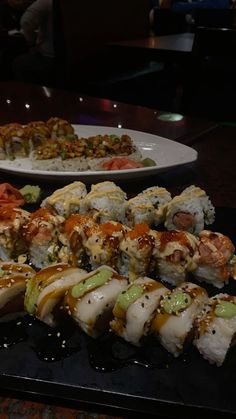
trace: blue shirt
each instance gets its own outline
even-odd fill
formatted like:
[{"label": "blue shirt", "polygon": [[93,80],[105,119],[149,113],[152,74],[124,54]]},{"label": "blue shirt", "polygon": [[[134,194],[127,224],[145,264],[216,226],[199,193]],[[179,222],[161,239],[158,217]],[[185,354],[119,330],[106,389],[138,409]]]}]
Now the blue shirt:
[{"label": "blue shirt", "polygon": [[210,8],[221,9],[226,9],[230,8],[230,0],[202,0],[198,1],[194,1],[190,3],[184,2],[177,2],[172,5],[171,9],[176,11],[185,12],[190,12],[195,9],[205,8],[210,9]]}]

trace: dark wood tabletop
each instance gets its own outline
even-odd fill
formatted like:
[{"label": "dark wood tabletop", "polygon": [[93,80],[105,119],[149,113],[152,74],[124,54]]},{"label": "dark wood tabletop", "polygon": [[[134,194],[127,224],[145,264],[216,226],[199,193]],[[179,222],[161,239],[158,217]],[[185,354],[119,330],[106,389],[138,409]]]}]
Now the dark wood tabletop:
[{"label": "dark wood tabletop", "polygon": [[[58,90],[45,87],[9,82],[0,84],[0,125],[11,122],[19,122],[24,124],[34,120],[46,120],[52,116],[58,116],[76,124],[99,125],[110,127],[118,127],[134,129],[161,136],[192,147],[198,152],[198,159],[193,163],[139,180],[134,179],[127,181],[117,182],[128,194],[133,195],[150,186],[155,185],[164,186],[171,192],[175,194],[182,191],[187,186],[194,184],[206,190],[213,203],[217,207],[223,207],[236,208],[236,144],[235,140],[236,132],[236,127],[220,125],[212,121],[184,116],[178,121],[172,121],[170,117],[165,120],[159,119],[165,113],[160,110],[151,109],[119,103],[105,99],[101,99],[85,96],[69,91]],[[17,186],[21,186],[29,182],[29,179],[9,174],[0,169],[0,182],[10,182]],[[37,180],[46,195],[59,187],[61,182],[50,181],[43,179]],[[26,397],[34,391],[25,380],[25,389],[22,390]],[[64,417],[73,417],[72,412],[63,410],[60,414]],[[17,390],[13,397],[20,394],[19,385],[14,384],[11,390]],[[4,384],[0,384],[2,391],[10,391],[10,383],[4,390]],[[47,391],[47,386],[41,391],[45,395]],[[92,406],[95,411],[99,401]],[[112,399],[106,405],[113,406]],[[171,417],[175,417],[174,413],[167,412]],[[100,395],[106,398],[106,391]],[[33,178],[30,184],[35,184]],[[46,403],[42,397],[40,401]],[[56,401],[60,405],[60,398]],[[115,416],[118,411],[114,411]]]}]

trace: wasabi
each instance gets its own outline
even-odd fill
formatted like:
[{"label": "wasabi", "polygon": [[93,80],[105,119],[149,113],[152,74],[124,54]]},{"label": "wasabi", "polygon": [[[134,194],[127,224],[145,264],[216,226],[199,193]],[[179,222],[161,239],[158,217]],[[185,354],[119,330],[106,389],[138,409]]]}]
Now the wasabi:
[{"label": "wasabi", "polygon": [[39,199],[41,192],[41,190],[39,186],[25,185],[24,187],[20,189],[20,192],[24,198],[26,202],[31,204],[36,203]]}]

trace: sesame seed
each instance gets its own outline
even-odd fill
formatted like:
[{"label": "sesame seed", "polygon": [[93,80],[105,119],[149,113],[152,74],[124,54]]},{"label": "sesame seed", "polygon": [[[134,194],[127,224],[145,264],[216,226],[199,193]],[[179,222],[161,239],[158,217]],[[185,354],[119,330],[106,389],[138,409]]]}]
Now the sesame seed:
[{"label": "sesame seed", "polygon": [[57,334],[57,337],[61,337],[59,336],[61,335],[59,331]]}]

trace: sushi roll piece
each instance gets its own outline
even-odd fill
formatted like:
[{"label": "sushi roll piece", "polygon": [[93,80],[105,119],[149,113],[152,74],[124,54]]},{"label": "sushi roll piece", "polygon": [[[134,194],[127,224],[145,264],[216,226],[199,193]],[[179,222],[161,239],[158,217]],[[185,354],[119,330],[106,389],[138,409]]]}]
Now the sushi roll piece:
[{"label": "sushi roll piece", "polygon": [[165,349],[175,357],[178,357],[184,350],[187,343],[190,343],[193,338],[194,330],[194,321],[208,299],[207,293],[205,289],[197,285],[190,282],[185,282],[183,284],[166,294],[161,299],[159,307],[153,319],[151,327],[151,331],[159,340]]},{"label": "sushi roll piece", "polygon": [[27,282],[35,275],[35,271],[29,266],[25,264],[10,262],[0,262],[0,322],[12,320],[13,318],[17,318],[20,314],[21,315],[25,314],[24,305],[24,298],[26,287]]},{"label": "sushi roll piece", "polygon": [[126,196],[125,192],[113,182],[107,181],[92,185],[91,190],[81,202],[81,208],[80,212],[83,214],[91,215],[95,217],[97,221],[101,223],[112,220],[115,221],[123,222],[125,218],[125,214]]},{"label": "sushi roll piece", "polygon": [[141,277],[137,279],[118,295],[113,311],[114,319],[110,322],[111,330],[118,335],[134,345],[140,346],[143,337],[149,333],[150,326],[156,310],[159,304],[161,297],[165,295],[169,290],[161,283],[147,277]]},{"label": "sushi roll piece", "polygon": [[63,227],[64,217],[55,214],[50,210],[45,208],[41,208],[31,214],[29,222],[24,226],[23,232],[23,236],[25,240],[28,245],[28,252],[31,263],[37,268],[43,268],[49,264],[58,262],[59,242],[58,237]]},{"label": "sushi roll piece", "polygon": [[114,221],[110,221],[105,223],[95,225],[88,228],[86,232],[87,240],[85,240],[84,247],[90,264],[92,269],[95,269],[102,265],[108,265],[114,269],[118,269],[118,262],[120,255],[120,244],[124,237],[126,229],[123,225]]},{"label": "sushi roll piece", "polygon": [[72,214],[80,211],[80,205],[81,201],[87,194],[87,190],[85,184],[79,181],[76,181],[60,189],[58,189],[50,196],[43,200],[41,207],[52,208],[57,214],[67,218]]},{"label": "sushi roll piece", "polygon": [[120,244],[120,256],[118,262],[118,272],[122,275],[128,277],[130,282],[133,282],[137,277],[142,276],[148,275],[153,269],[152,262],[152,258],[154,246],[154,239],[151,233],[149,226],[145,224],[137,224],[133,229],[126,231],[124,238]]},{"label": "sushi roll piece", "polygon": [[196,269],[198,257],[198,238],[190,233],[182,231],[165,231],[161,232],[152,230],[151,234],[155,240],[153,252],[154,270],[158,278],[171,285],[176,286],[187,280],[188,274]]},{"label": "sushi roll piece", "polygon": [[50,326],[54,327],[63,315],[62,311],[63,307],[61,304],[67,290],[78,282],[87,272],[81,269],[64,264],[56,264],[45,268],[38,272],[36,274],[27,284],[27,288],[25,296],[25,306],[28,313],[33,314],[40,320]]},{"label": "sushi roll piece", "polygon": [[5,149],[5,152],[8,159],[13,159],[16,157],[27,157],[29,154],[29,140],[25,128],[21,124],[17,123],[11,123],[2,127],[1,131]]},{"label": "sushi roll piece", "polygon": [[92,235],[93,230],[95,231],[97,225],[93,218],[85,215],[77,214],[73,214],[66,220],[64,225],[63,230],[59,236],[60,246],[58,255],[61,262],[69,263],[75,266],[83,267],[88,265],[89,261],[86,250],[85,246],[88,236],[87,232],[90,231]]},{"label": "sushi roll piece", "polygon": [[61,118],[56,117],[52,117],[48,120],[47,120],[46,124],[51,134],[51,138],[65,137],[72,138],[72,139],[76,137],[75,132],[73,127],[68,121]]},{"label": "sushi roll piece", "polygon": [[153,205],[149,199],[143,196],[138,195],[133,198],[127,201],[125,214],[125,224],[132,228],[133,227],[137,224],[144,223],[150,226],[155,223],[154,222],[155,214],[155,209]]},{"label": "sushi roll piece", "polygon": [[30,218],[30,213],[20,208],[13,208],[9,205],[0,208],[0,258],[4,261],[15,259],[20,255],[26,252],[28,248],[27,244],[23,237],[23,232],[24,228],[27,224]]},{"label": "sushi roll piece", "polygon": [[204,306],[196,321],[196,335],[193,343],[203,357],[211,364],[215,364],[220,367],[223,363],[231,346],[235,343],[236,325],[236,297],[224,293],[220,293],[209,299]]},{"label": "sushi roll piece", "polygon": [[42,145],[45,140],[50,138],[51,137],[51,133],[49,128],[46,123],[47,122],[41,121],[33,121],[29,123],[28,123],[26,127],[25,128],[26,134],[29,140],[31,150],[34,150],[37,146]]},{"label": "sushi roll piece", "polygon": [[183,230],[198,235],[204,228],[205,224],[208,225],[214,223],[215,213],[215,209],[205,191],[198,187],[193,185],[184,190],[180,195],[176,196],[166,205],[165,226],[168,230]]},{"label": "sushi roll piece", "polygon": [[3,136],[1,129],[1,126],[0,128],[0,160],[5,160],[6,158],[5,146]]},{"label": "sushi roll piece", "polygon": [[137,196],[143,197],[147,199],[151,202],[155,209],[154,218],[153,222],[156,227],[164,222],[166,204],[171,201],[172,198],[170,192],[168,192],[165,188],[156,186],[152,186],[154,187],[147,188]]},{"label": "sushi roll piece", "polygon": [[196,268],[193,272],[194,277],[199,280],[213,285],[218,288],[221,288],[228,283],[230,277],[234,275],[233,271],[235,270],[236,262],[234,252],[235,248],[230,238],[220,233],[207,230],[204,230],[200,233],[199,238],[198,251],[199,255]]},{"label": "sushi roll piece", "polygon": [[95,338],[105,331],[109,329],[109,324],[112,317],[112,311],[119,293],[126,289],[128,284],[127,279],[123,277],[111,268],[103,265],[94,271],[87,274],[79,280],[77,284],[72,287],[66,294],[64,300],[64,306],[68,313],[75,321],[85,333]]}]

